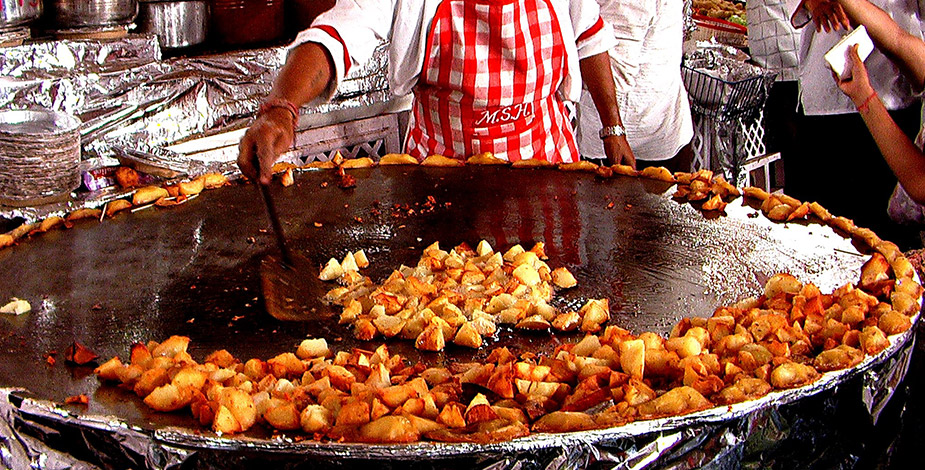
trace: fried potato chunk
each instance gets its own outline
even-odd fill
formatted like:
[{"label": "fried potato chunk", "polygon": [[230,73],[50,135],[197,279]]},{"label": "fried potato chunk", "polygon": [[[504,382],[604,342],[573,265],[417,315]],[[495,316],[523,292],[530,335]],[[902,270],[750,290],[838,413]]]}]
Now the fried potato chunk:
[{"label": "fried potato chunk", "polygon": [[417,441],[420,436],[418,430],[412,422],[406,416],[400,416],[390,415],[379,418],[360,427],[357,437],[357,441],[369,443],[405,443]]},{"label": "fried potato chunk", "polygon": [[775,367],[770,375],[770,382],[774,387],[784,389],[793,388],[811,383],[818,379],[821,375],[811,366],[792,362],[788,362]]},{"label": "fried potato chunk", "polygon": [[842,344],[834,348],[822,352],[814,358],[813,365],[816,370],[823,372],[844,369],[855,366],[863,360],[865,356],[861,350]]},{"label": "fried potato chunk", "polygon": [[593,429],[598,427],[593,418],[589,415],[583,412],[576,412],[556,411],[545,415],[533,424],[532,430],[536,432],[569,432]]},{"label": "fried potato chunk", "polygon": [[712,403],[692,387],[684,386],[680,386],[672,389],[660,396],[637,406],[637,410],[642,418],[651,418],[684,414],[702,410],[711,407]]}]

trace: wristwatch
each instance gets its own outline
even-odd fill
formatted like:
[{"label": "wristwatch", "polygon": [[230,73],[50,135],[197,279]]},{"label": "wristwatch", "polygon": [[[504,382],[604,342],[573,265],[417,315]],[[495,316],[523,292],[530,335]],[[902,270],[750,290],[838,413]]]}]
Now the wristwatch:
[{"label": "wristwatch", "polygon": [[622,136],[626,135],[625,129],[620,125],[616,125],[612,126],[603,127],[599,132],[599,138],[603,139],[614,136]]}]

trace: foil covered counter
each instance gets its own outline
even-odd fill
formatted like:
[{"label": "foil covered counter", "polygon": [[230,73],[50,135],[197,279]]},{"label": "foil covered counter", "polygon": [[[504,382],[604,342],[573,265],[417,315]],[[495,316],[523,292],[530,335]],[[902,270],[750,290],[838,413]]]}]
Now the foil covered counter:
[{"label": "foil covered counter", "polygon": [[[849,372],[829,374],[817,385],[722,409],[598,431],[530,437],[486,446],[431,444],[376,446],[302,442],[256,430],[243,437],[221,438],[199,428],[188,415],[149,412],[132,393],[99,384],[90,369],[47,364],[46,357],[78,340],[104,357],[126,354],[130,343],[180,334],[192,337],[191,352],[196,358],[223,347],[238,357],[269,357],[294,348],[305,336],[326,336],[335,349],[366,346],[336,324],[280,323],[266,314],[260,301],[257,262],[275,247],[256,189],[237,184],[203,194],[180,207],[146,210],[47,234],[0,252],[0,265],[8,275],[0,279],[0,292],[29,300],[36,310],[22,317],[0,317],[0,387],[6,387],[7,397],[0,407],[6,422],[4,456],[29,445],[26,436],[40,435],[36,445],[83,448],[70,454],[99,466],[169,468],[185,463],[195,468],[220,468],[259,461],[332,467],[372,460],[394,461],[423,468],[462,464],[485,468],[555,468],[608,460],[628,468],[658,468],[680,459],[675,468],[695,468],[694,462],[743,462],[749,436],[789,423],[799,432],[837,432],[820,423],[806,428],[792,423],[828,420],[818,403],[844,400],[853,408],[875,409],[876,399],[863,406],[861,389],[874,398],[878,386],[888,398],[896,381],[879,377],[902,378],[913,333],[902,334],[890,349]],[[682,315],[709,316],[714,308],[760,292],[767,277],[786,271],[827,291],[855,280],[865,258],[852,243],[825,226],[799,223],[775,224],[739,198],[726,208],[727,216],[715,217],[671,200],[669,184],[634,178],[597,179],[592,174],[477,167],[459,169],[385,167],[353,171],[359,183],[348,191],[337,188],[329,171],[298,174],[294,187],[273,187],[286,231],[295,248],[317,262],[362,248],[370,255],[369,276],[380,280],[401,263],[412,264],[433,240],[447,246],[485,239],[498,248],[544,240],[551,265],[565,265],[576,274],[580,285],[560,301],[572,305],[592,296],[610,298],[614,323],[638,332],[649,330],[665,334]],[[504,332],[493,346],[507,346],[514,351],[551,351],[558,343],[580,339],[578,335],[527,335]],[[392,342],[391,351],[436,364],[473,356],[468,350],[450,349],[443,353],[420,353],[408,343]],[[55,405],[76,394],[88,394],[88,407]],[[781,430],[775,443],[795,434]],[[787,418],[789,406],[801,411]]]},{"label": "foil covered counter", "polygon": [[[39,42],[5,48],[0,58],[0,108],[20,109],[41,106],[75,115],[83,121],[81,133],[85,159],[116,157],[116,146],[158,154],[164,146],[198,135],[245,127],[267,94],[288,53],[285,47],[257,49],[202,56],[162,60],[156,35],[133,35],[112,40],[63,40]],[[387,62],[386,45],[383,41],[368,64],[351,70],[329,103],[306,107],[301,110],[306,125],[326,124],[324,116],[336,110],[360,117],[367,116],[371,106],[387,102],[392,99],[386,75]]]}]

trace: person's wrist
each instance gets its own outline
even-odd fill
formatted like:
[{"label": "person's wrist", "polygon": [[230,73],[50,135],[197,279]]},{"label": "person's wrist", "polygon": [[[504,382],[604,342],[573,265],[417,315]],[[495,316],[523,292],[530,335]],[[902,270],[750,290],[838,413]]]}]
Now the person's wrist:
[{"label": "person's wrist", "polygon": [[283,119],[288,121],[295,130],[299,115],[298,108],[295,104],[288,100],[283,98],[271,98],[262,103],[257,112],[257,118],[264,116],[271,117],[274,119]]},{"label": "person's wrist", "polygon": [[599,132],[599,139],[606,140],[615,137],[621,137],[625,138],[626,134],[625,128],[621,125],[614,125],[603,127]]},{"label": "person's wrist", "polygon": [[858,91],[851,94],[850,98],[855,106],[856,108],[860,106],[873,94],[875,94],[875,90],[871,87],[866,88]]},{"label": "person's wrist", "polygon": [[865,97],[859,101],[854,101],[856,108],[859,112],[863,113],[869,110],[869,107],[872,102],[877,99],[877,94],[875,90],[871,89],[866,95],[861,95]]}]

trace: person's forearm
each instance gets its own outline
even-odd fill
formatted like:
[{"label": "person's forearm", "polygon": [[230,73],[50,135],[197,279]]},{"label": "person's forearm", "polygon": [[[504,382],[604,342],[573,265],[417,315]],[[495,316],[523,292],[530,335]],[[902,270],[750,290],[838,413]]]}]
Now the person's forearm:
[{"label": "person's forearm", "polygon": [[901,130],[896,124],[880,100],[875,95],[865,103],[855,103],[861,107],[859,111],[883,156],[902,186],[913,199],[921,204],[925,203],[925,156]]},{"label": "person's forearm", "polygon": [[636,168],[636,162],[635,157],[629,145],[625,132],[621,132],[622,121],[616,95],[616,89],[610,65],[610,59],[607,51],[596,55],[585,58],[580,61],[580,71],[600,117],[601,122],[604,128],[609,128],[607,135],[602,134],[604,150],[609,165],[621,164]]},{"label": "person's forearm", "polygon": [[888,13],[866,0],[837,0],[853,23],[864,25],[869,35],[880,51],[889,56],[899,61],[899,65],[907,71],[919,89],[925,84],[925,42],[903,30],[892,18]]},{"label": "person's forearm", "polygon": [[580,68],[582,79],[586,85],[594,103],[604,127],[615,126],[622,126],[622,121],[616,96],[616,91],[611,68],[609,55],[606,51],[596,55],[585,58],[580,61]]},{"label": "person's forearm", "polygon": [[326,49],[314,43],[305,43],[292,50],[284,66],[281,70],[271,91],[270,98],[281,98],[289,101],[298,107],[310,102],[327,90],[334,76],[334,67]]}]

